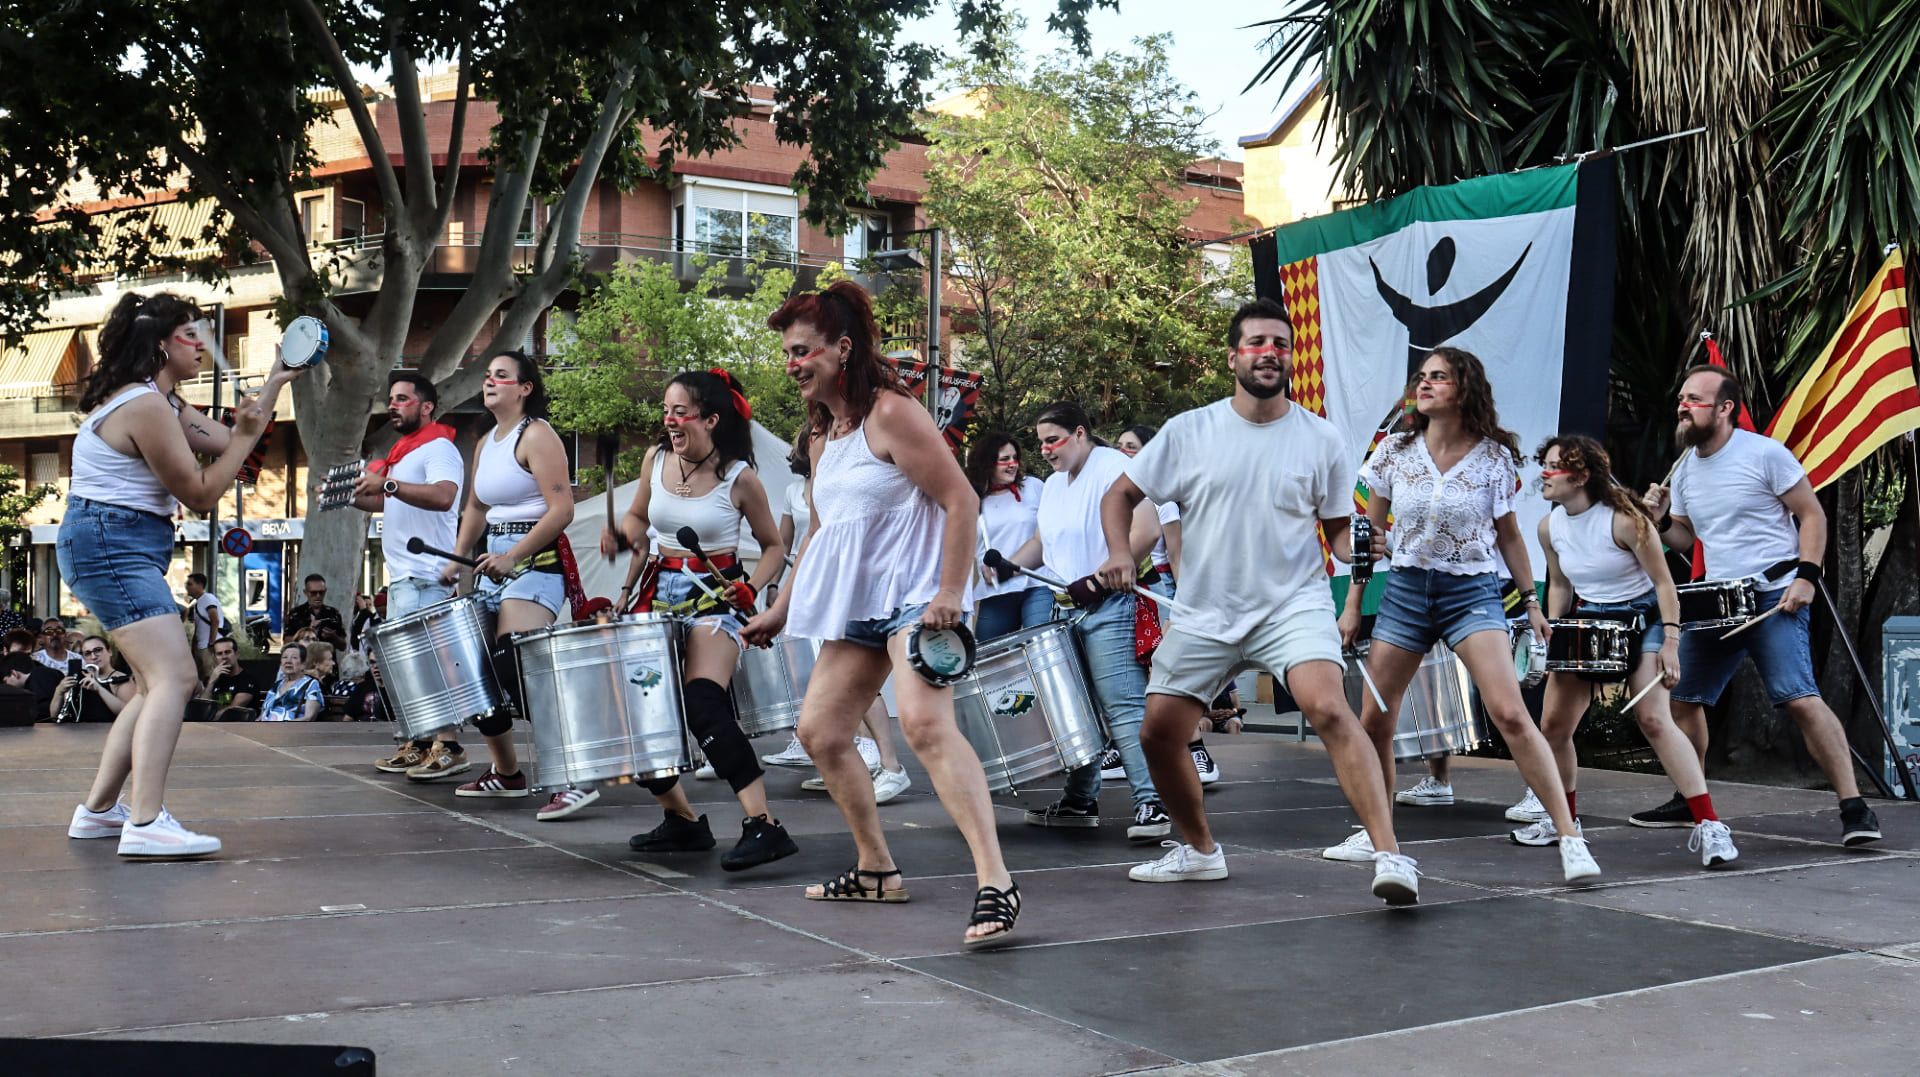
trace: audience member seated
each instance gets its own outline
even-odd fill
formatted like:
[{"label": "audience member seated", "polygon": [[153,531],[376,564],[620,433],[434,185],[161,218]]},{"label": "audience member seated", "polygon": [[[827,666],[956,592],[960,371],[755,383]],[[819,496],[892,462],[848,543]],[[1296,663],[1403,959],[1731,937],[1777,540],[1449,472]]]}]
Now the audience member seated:
[{"label": "audience member seated", "polygon": [[257,715],[256,708],[264,694],[257,683],[241,664],[236,641],[230,638],[216,640],[212,649],[216,674],[207,689],[207,697],[213,704],[210,719],[220,721],[253,721]]},{"label": "audience member seated", "polygon": [[318,716],[324,703],[324,697],[317,680],[306,673],[307,650],[303,645],[295,643],[284,646],[280,659],[280,673],[273,686],[266,694],[260,709],[259,721],[312,721]]},{"label": "audience member seated", "polygon": [[328,692],[327,714],[331,720],[350,721],[387,720],[371,658],[350,652],[341,659],[339,675]]},{"label": "audience member seated", "polygon": [[64,623],[57,618],[47,618],[42,622],[39,634],[40,649],[35,651],[32,656],[34,660],[61,676],[77,673],[80,660],[78,654],[69,649],[67,642],[68,637]]},{"label": "audience member seated", "polygon": [[83,664],[82,673],[59,680],[49,705],[48,716],[55,722],[86,722],[111,723],[136,693],[132,678],[123,660],[113,653],[107,640],[100,636],[86,636],[77,645]]},{"label": "audience member seated", "polygon": [[323,694],[330,693],[338,674],[337,652],[333,645],[317,641],[307,645],[306,672],[319,682]]},{"label": "audience member seated", "polygon": [[348,641],[346,624],[338,610],[324,603],[328,588],[325,578],[317,574],[309,574],[304,582],[306,602],[289,610],[283,623],[283,633],[296,638],[303,629],[311,628],[315,634],[314,638],[344,648]]},{"label": "audience member seated", "polygon": [[4,654],[20,653],[31,657],[37,643],[37,637],[35,632],[25,627],[17,627],[4,634]]},{"label": "audience member seated", "polygon": [[36,697],[28,685],[34,670],[39,667],[28,654],[11,652],[0,658],[0,726],[25,726],[34,724],[44,712],[36,703]]}]

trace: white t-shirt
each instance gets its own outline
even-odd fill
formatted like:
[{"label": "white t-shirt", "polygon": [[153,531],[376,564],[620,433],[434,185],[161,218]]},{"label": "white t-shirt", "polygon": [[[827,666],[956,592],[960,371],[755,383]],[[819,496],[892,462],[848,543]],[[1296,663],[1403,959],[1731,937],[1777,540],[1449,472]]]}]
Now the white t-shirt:
[{"label": "white t-shirt", "polygon": [[812,526],[811,512],[806,495],[806,480],[797,477],[787,485],[786,502],[781,515],[792,519],[794,529],[792,543],[788,552],[789,556],[797,555]]},{"label": "white t-shirt", "polygon": [[42,648],[34,651],[30,657],[41,665],[59,672],[63,675],[67,674],[70,661],[78,657],[76,652],[68,651],[65,657],[57,659],[49,655],[46,650]]},{"label": "white t-shirt", "polygon": [[399,483],[433,484],[451,480],[456,488],[453,506],[440,512],[409,505],[397,497],[386,497],[383,513],[382,548],[388,581],[410,578],[437,581],[443,560],[431,554],[416,555],[407,551],[408,539],[415,537],[442,550],[453,550],[457,540],[457,525],[464,477],[461,456],[451,439],[439,438],[419,444],[396,463],[388,477]]},{"label": "white t-shirt", "polygon": [[1806,476],[1801,464],[1783,444],[1759,434],[1736,429],[1727,443],[1709,457],[1692,453],[1682,462],[1671,485],[1671,514],[1688,518],[1705,551],[1708,580],[1754,579],[1761,590],[1782,589],[1794,580],[1791,572],[1769,581],[1764,571],[1781,562],[1799,560],[1798,534],[1792,515],[1780,498]]},{"label": "white t-shirt", "polygon": [[1264,424],[1247,421],[1225,400],[1174,416],[1125,470],[1149,500],[1180,505],[1183,548],[1179,600],[1202,611],[1203,616],[1178,619],[1180,630],[1226,643],[1238,643],[1261,624],[1315,610],[1334,610],[1316,526],[1318,520],[1346,517],[1352,509],[1353,475],[1334,425],[1295,404],[1279,419]]},{"label": "white t-shirt", "polygon": [[193,646],[200,649],[209,648],[212,643],[214,626],[221,622],[220,605],[216,597],[210,590],[202,593],[192,604]]},{"label": "white t-shirt", "polygon": [[1109,555],[1100,520],[1100,502],[1114,481],[1127,471],[1128,458],[1117,450],[1102,445],[1092,448],[1077,477],[1059,470],[1045,480],[1037,512],[1037,525],[1043,547],[1043,564],[1048,573],[1069,584],[1096,571]]},{"label": "white t-shirt", "polygon": [[[976,556],[982,557],[991,548],[1009,556],[1032,537],[1035,531],[1039,505],[1045,484],[1036,477],[1023,475],[1020,480],[1018,498],[1010,491],[991,492],[981,500],[980,523],[982,544]],[[974,593],[977,600],[1004,594],[1018,593],[1042,585],[1027,576],[1017,576],[999,584],[990,577],[980,578]]]},{"label": "white t-shirt", "polygon": [[1162,502],[1155,505],[1157,518],[1162,528],[1162,535],[1157,541],[1150,555],[1150,560],[1156,566],[1170,564],[1170,555],[1165,536],[1165,529],[1168,524],[1178,522],[1180,518],[1180,510],[1178,504],[1171,502]]},{"label": "white t-shirt", "polygon": [[1432,458],[1422,435],[1395,435],[1383,443],[1360,473],[1373,494],[1389,499],[1394,522],[1389,536],[1392,568],[1418,568],[1458,575],[1505,573],[1496,542],[1495,521],[1513,512],[1519,477],[1512,453],[1492,439],[1481,439],[1443,477]]}]

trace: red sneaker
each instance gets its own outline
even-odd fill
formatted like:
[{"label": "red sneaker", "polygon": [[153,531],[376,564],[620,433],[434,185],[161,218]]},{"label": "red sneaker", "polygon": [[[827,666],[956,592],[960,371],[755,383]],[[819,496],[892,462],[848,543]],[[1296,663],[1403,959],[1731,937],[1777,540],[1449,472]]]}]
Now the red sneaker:
[{"label": "red sneaker", "polygon": [[499,774],[490,767],[478,780],[458,786],[454,794],[463,797],[508,798],[523,798],[529,795],[529,783],[524,771],[507,777]]},{"label": "red sneaker", "polygon": [[570,816],[600,799],[600,793],[594,789],[582,789],[570,786],[554,792],[548,803],[541,808],[536,814],[537,821],[554,821]]}]

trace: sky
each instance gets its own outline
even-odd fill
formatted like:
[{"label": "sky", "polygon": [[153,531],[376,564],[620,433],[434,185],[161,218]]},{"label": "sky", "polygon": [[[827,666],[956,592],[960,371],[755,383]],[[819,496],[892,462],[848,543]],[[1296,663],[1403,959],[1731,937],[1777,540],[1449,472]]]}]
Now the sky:
[{"label": "sky", "polygon": [[[1172,34],[1170,53],[1172,74],[1197,94],[1199,105],[1213,115],[1206,132],[1220,143],[1219,154],[1237,160],[1244,157],[1236,142],[1243,135],[1266,131],[1278,116],[1284,88],[1273,81],[1241,93],[1263,62],[1265,30],[1242,28],[1252,21],[1273,17],[1282,5],[1250,3],[1246,0],[1121,0],[1120,11],[1095,10],[1089,19],[1094,51],[1125,49],[1133,39],[1159,33]],[[1008,0],[1028,21],[1022,45],[1030,56],[1071,46],[1065,37],[1047,31],[1046,16],[1057,8],[1054,0]],[[950,2],[941,0],[935,13],[909,29],[910,39],[945,49],[953,47],[957,26]]]}]

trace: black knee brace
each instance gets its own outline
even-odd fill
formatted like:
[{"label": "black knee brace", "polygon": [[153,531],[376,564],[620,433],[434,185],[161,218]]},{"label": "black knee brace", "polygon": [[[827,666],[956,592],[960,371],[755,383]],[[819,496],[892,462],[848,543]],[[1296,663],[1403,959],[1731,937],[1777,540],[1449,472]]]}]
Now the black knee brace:
[{"label": "black knee brace", "polygon": [[737,793],[761,777],[763,772],[747,738],[739,728],[733,702],[727,689],[710,679],[700,678],[688,682],[683,690],[689,730],[719,777],[724,778]]},{"label": "black knee brace", "polygon": [[671,775],[663,778],[641,780],[637,782],[650,793],[656,796],[662,796],[676,787],[679,781],[679,775]]},{"label": "black knee brace", "polygon": [[473,719],[475,726],[483,736],[497,736],[510,732],[512,725],[512,703],[520,692],[519,661],[517,650],[506,636],[495,639],[491,652],[491,662],[502,700],[503,706],[495,709],[494,713]]}]

